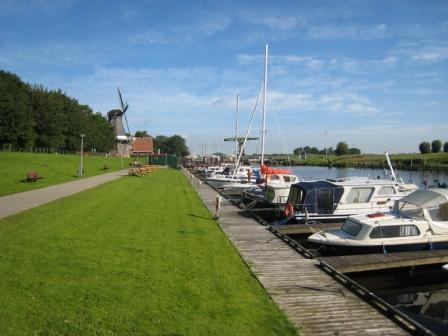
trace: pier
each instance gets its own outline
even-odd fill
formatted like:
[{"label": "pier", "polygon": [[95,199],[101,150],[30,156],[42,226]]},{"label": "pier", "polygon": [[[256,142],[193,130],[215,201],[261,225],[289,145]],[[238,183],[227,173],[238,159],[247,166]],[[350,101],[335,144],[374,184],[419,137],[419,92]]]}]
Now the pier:
[{"label": "pier", "polygon": [[[297,327],[302,335],[409,335],[408,331],[415,331],[416,327],[402,316],[397,316],[398,312],[378,309],[362,299],[359,295],[352,292],[344,281],[339,281],[329,275],[327,271],[321,268],[317,260],[304,257],[299,254],[279,237],[275,235],[225,198],[223,199],[219,213],[218,224],[231,241],[245,262],[271,297]],[[216,191],[190,175],[189,179],[203,201],[211,213],[215,212]],[[407,331],[384,315],[395,315],[396,319]]]},{"label": "pier", "polygon": [[439,264],[448,263],[448,250],[436,250],[434,251],[400,252],[381,254],[346,255],[342,256],[320,257],[320,262],[323,266],[328,265],[339,272],[344,273],[359,272],[395,268]]}]

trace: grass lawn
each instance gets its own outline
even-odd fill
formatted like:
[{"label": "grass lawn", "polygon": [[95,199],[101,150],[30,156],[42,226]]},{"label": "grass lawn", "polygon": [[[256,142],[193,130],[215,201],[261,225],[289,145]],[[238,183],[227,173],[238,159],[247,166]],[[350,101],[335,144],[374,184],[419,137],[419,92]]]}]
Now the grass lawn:
[{"label": "grass lawn", "polygon": [[[0,196],[48,186],[77,179],[77,172],[80,165],[80,156],[72,155],[45,154],[13,152],[0,152]],[[121,159],[116,157],[86,156],[83,158],[84,176],[88,177],[121,169]],[[28,171],[36,171],[43,178],[33,182],[24,182]],[[123,166],[127,168],[131,159],[123,159]],[[104,170],[105,164],[109,169]]]},{"label": "grass lawn", "polygon": [[296,335],[296,330],[274,304],[246,266],[181,173],[175,170],[163,170],[144,178],[126,177],[64,199],[0,220],[0,335]]}]

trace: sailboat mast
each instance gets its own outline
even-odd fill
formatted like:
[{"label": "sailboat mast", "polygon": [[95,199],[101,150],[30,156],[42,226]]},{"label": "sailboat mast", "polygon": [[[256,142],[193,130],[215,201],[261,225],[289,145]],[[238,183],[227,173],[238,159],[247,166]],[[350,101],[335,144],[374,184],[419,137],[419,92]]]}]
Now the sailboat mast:
[{"label": "sailboat mast", "polygon": [[265,50],[265,64],[264,83],[263,104],[263,108],[262,129],[262,134],[261,155],[261,164],[264,164],[265,141],[266,131],[266,113],[267,91],[267,82],[268,60],[268,46],[266,43]]},{"label": "sailboat mast", "polygon": [[236,108],[237,112],[236,119],[236,124],[235,131],[236,129],[235,140],[235,170],[236,168],[237,161],[238,155],[238,149],[239,145],[238,140],[238,130],[239,108],[239,94],[237,94],[236,99],[237,97],[236,104]]}]

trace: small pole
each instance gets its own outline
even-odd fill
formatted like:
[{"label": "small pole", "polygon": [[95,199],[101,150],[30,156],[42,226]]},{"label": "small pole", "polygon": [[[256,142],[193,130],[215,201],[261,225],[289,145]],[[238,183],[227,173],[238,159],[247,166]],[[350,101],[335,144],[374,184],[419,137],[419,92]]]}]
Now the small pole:
[{"label": "small pole", "polygon": [[222,199],[222,197],[218,195],[216,195],[215,206],[215,213],[214,218],[217,219],[218,219],[220,215],[220,211]]},{"label": "small pole", "polygon": [[80,157],[81,155],[80,160],[80,169],[79,176],[82,177],[83,175],[83,140],[85,136],[85,134],[81,134],[80,136],[81,138],[81,148]]}]

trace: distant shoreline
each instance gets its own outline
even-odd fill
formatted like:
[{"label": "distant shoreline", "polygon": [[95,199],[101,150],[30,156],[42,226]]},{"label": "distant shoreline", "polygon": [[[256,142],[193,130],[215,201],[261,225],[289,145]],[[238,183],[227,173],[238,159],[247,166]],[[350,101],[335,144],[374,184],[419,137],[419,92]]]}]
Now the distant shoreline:
[{"label": "distant shoreline", "polygon": [[[376,154],[346,155],[342,156],[330,155],[327,157],[324,155],[317,155],[309,154],[306,159],[295,155],[275,154],[266,156],[272,165],[279,166],[320,166],[344,168],[350,167],[353,168],[384,168],[388,166],[384,155]],[[390,159],[395,169],[406,170],[425,170],[448,171],[448,153],[431,153],[427,154],[414,153],[410,154],[391,154]]]}]

